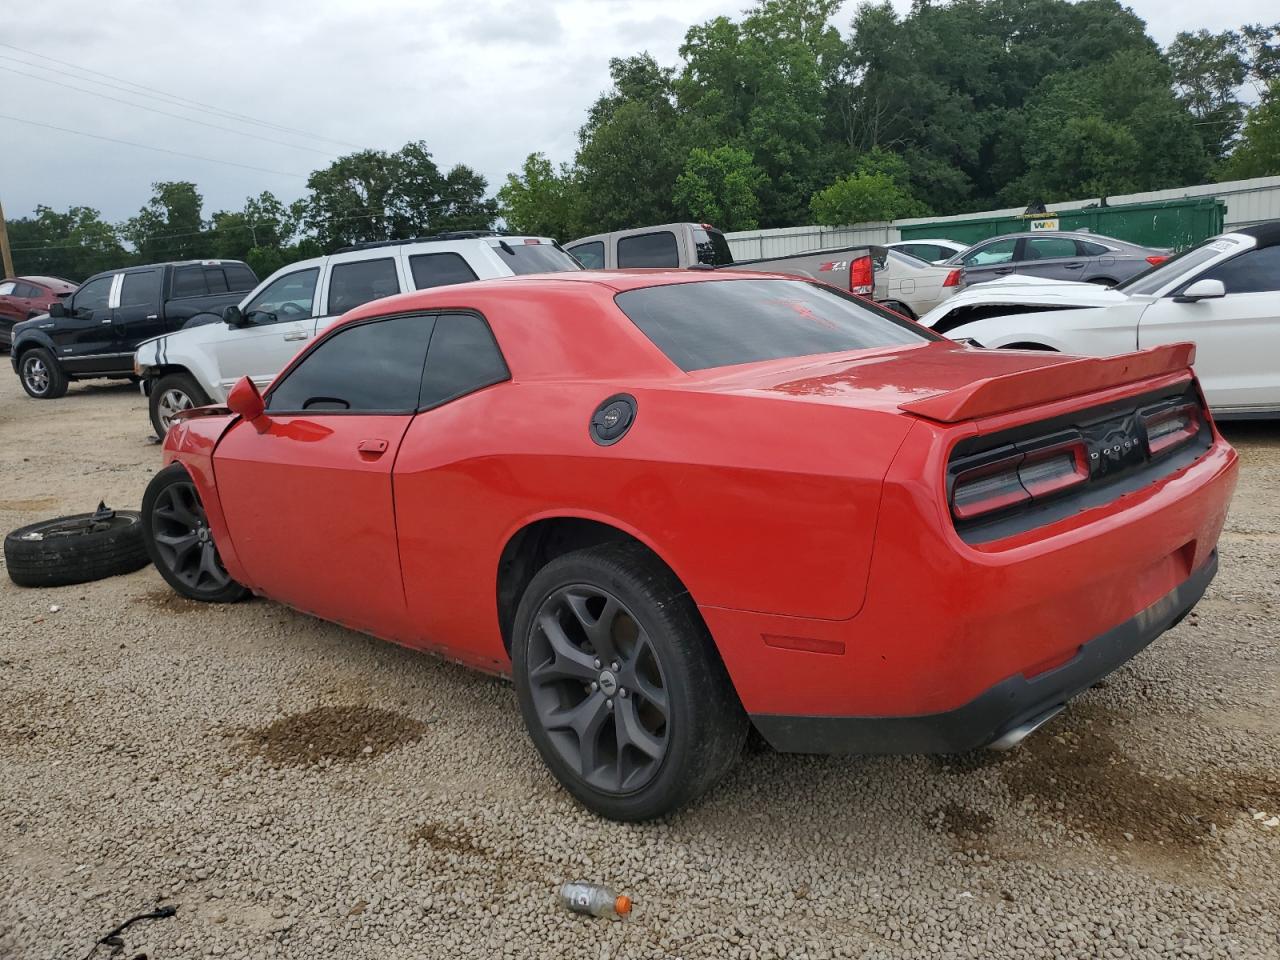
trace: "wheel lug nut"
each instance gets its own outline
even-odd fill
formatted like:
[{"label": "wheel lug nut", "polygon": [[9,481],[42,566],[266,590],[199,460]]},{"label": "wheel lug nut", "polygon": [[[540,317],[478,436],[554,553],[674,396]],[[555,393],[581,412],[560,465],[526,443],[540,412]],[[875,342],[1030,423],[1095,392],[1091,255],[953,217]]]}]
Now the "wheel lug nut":
[{"label": "wheel lug nut", "polygon": [[610,700],[606,700],[606,705],[607,709],[612,710],[613,708],[613,703],[612,699],[608,699]]},{"label": "wheel lug nut", "polygon": [[596,669],[600,669],[602,665],[601,660],[595,658],[594,662],[594,666]]},{"label": "wheel lug nut", "polygon": [[628,691],[624,688],[620,688],[619,695],[622,699],[628,697]]},{"label": "wheel lug nut", "polygon": [[592,680],[590,687],[592,691],[596,691],[598,688],[598,682]]},{"label": "wheel lug nut", "polygon": [[619,662],[615,661],[611,663],[611,667],[612,671],[617,672],[620,670],[620,666]]}]

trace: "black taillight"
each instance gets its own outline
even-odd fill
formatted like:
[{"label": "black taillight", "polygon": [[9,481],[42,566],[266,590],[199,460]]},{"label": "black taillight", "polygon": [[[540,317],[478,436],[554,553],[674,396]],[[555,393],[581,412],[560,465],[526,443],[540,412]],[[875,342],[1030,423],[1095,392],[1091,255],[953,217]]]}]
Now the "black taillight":
[{"label": "black taillight", "polygon": [[951,491],[951,508],[956,520],[966,520],[1003,510],[1027,501],[1047,498],[1089,480],[1089,450],[1079,437],[1026,449],[1008,448],[1012,451],[982,464],[966,468],[955,474]]},{"label": "black taillight", "polygon": [[1143,409],[1140,414],[1147,436],[1148,453],[1153,458],[1178,448],[1198,435],[1202,424],[1199,408],[1194,403],[1182,403],[1177,405]]}]

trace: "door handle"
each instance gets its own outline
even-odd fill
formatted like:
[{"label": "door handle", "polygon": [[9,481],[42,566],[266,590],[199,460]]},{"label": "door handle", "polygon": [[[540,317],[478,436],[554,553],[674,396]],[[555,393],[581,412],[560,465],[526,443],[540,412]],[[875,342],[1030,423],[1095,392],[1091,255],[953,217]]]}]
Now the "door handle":
[{"label": "door handle", "polygon": [[388,450],[389,443],[384,439],[368,439],[361,441],[357,446],[358,453],[375,457],[380,456]]},{"label": "door handle", "polygon": [[1004,267],[1002,268],[996,268],[993,272],[1000,274],[1007,274],[1013,271],[1013,267]]},{"label": "door handle", "polygon": [[300,341],[308,339],[308,334],[304,331],[300,331],[298,332],[291,332],[283,335],[283,341]]},{"label": "door handle", "polygon": [[1065,269],[1075,270],[1082,269],[1084,265],[1083,263],[1069,263],[1064,265]]},{"label": "door handle", "polygon": [[158,319],[158,314],[149,314],[151,315],[146,315],[145,320],[154,320]]}]

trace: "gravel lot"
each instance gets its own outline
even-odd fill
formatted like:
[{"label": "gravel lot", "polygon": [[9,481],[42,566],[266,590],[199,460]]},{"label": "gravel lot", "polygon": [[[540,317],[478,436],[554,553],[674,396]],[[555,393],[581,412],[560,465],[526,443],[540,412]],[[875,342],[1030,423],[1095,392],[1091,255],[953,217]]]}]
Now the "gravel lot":
[{"label": "gravel lot", "polygon": [[[579,958],[722,957],[1280,957],[1280,753],[1280,585],[1280,424],[1230,428],[1245,462],[1222,549],[1222,571],[1195,615],[1012,753],[949,758],[787,758],[756,747],[708,801],[665,824],[621,827],[580,811],[545,773],[523,732],[510,686],[260,601],[210,608],[178,600],[152,570],[76,587],[23,591],[0,577],[0,958],[79,958],[117,923],[162,903],[178,907],[175,918],[138,923],[124,934],[124,957],[398,958],[484,956]],[[61,401],[29,401],[7,369],[0,372],[0,528],[108,504],[135,508],[159,459],[141,397],[127,384],[75,385]],[[575,878],[606,880],[637,901],[633,919],[621,924],[564,914],[553,899],[558,883]]]}]

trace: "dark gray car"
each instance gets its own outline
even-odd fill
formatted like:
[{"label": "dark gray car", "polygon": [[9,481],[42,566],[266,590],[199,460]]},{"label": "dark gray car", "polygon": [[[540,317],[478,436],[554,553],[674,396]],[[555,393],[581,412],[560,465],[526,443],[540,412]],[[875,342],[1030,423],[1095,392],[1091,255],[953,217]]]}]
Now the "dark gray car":
[{"label": "dark gray car", "polygon": [[1170,250],[1145,247],[1112,238],[1085,232],[1038,231],[1001,236],[980,242],[948,260],[947,265],[963,266],[966,285],[1010,275],[1027,275],[1059,280],[1085,281],[1108,286],[1124,280],[1168,258]]}]

